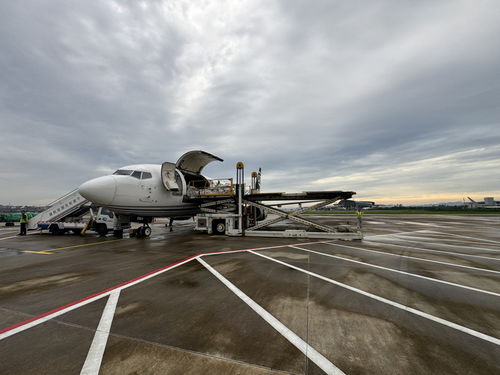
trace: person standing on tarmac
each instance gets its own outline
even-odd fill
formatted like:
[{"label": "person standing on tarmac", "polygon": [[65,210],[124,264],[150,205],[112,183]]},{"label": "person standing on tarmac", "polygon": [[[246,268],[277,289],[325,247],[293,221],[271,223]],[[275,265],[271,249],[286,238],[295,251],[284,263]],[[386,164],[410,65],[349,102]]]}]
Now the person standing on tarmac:
[{"label": "person standing on tarmac", "polygon": [[362,225],[363,213],[359,208],[356,212],[357,222],[357,228],[360,229],[362,228]]},{"label": "person standing on tarmac", "polygon": [[20,225],[20,231],[19,235],[26,235],[26,228],[28,221],[28,217],[25,211],[23,211],[21,212]]}]

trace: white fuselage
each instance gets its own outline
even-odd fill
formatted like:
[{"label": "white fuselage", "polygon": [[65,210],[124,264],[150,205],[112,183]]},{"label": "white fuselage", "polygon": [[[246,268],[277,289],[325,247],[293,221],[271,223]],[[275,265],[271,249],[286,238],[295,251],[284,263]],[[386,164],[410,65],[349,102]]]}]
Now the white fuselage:
[{"label": "white fuselage", "polygon": [[176,177],[179,182],[179,190],[167,190],[162,182],[161,171],[161,165],[144,164],[122,167],[112,175],[100,177],[86,182],[80,186],[79,191],[82,196],[95,204],[108,208],[118,214],[151,217],[167,217],[194,216],[199,212],[199,208],[196,204],[183,202],[183,198],[186,193],[186,184],[182,173],[176,169]]}]

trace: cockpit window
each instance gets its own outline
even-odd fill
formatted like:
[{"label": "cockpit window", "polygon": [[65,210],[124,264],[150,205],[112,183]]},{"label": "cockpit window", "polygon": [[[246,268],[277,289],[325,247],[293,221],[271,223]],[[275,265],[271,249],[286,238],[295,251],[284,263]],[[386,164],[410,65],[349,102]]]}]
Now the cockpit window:
[{"label": "cockpit window", "polygon": [[129,175],[134,171],[130,170],[118,170],[114,172],[113,175]]},{"label": "cockpit window", "polygon": [[148,179],[152,178],[152,174],[148,172],[142,172],[142,179]]},{"label": "cockpit window", "polygon": [[141,178],[141,172],[139,171],[135,171],[130,175],[133,177],[139,179]]}]

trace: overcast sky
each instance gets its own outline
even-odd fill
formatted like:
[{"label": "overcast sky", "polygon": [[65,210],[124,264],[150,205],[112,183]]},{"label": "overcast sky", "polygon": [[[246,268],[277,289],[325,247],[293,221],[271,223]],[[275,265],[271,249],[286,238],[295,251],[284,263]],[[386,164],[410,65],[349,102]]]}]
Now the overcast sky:
[{"label": "overcast sky", "polygon": [[478,199],[491,195],[500,198],[500,1],[368,1],[302,0],[154,1],[18,0],[0,2],[0,203],[48,203],[87,180],[111,172],[124,164],[173,162],[187,150],[201,149],[222,157],[225,163],[212,163],[205,172],[212,177],[232,177],[237,160],[245,161],[247,173],[262,166],[265,191],[354,190],[360,199],[399,203],[460,200],[469,195]]}]

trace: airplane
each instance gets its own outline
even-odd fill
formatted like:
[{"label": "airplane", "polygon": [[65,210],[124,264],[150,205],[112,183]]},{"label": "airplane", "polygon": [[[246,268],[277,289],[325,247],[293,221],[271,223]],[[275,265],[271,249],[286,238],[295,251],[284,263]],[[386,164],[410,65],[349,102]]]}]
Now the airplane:
[{"label": "airplane", "polygon": [[373,207],[375,204],[375,202],[369,201],[357,201],[349,199],[344,199],[346,200],[341,200],[336,206],[344,208],[348,210],[352,210],[356,209],[356,210],[360,209]]},{"label": "airplane", "polygon": [[[201,212],[199,203],[185,199],[188,187],[202,188],[208,185],[208,179],[201,174],[205,166],[214,161],[223,161],[223,159],[201,150],[194,150],[183,154],[176,163],[166,162],[162,164],[142,164],[125,166],[118,169],[113,174],[92,179],[83,183],[79,188],[80,195],[95,204],[106,208],[115,213],[119,222],[119,228],[130,228],[130,222],[142,222],[143,226],[138,229],[137,237],[147,237],[151,235],[151,229],[149,225],[155,217],[170,217],[170,229],[173,220],[184,220],[192,217]],[[124,231],[120,229],[114,233],[119,236]]]},{"label": "airplane", "polygon": [[[495,201],[493,197],[485,197],[483,202],[479,202],[474,200],[470,197],[466,198],[471,202],[467,204],[472,208],[500,208],[500,202],[496,201]],[[464,202],[465,204],[465,199]]]}]

